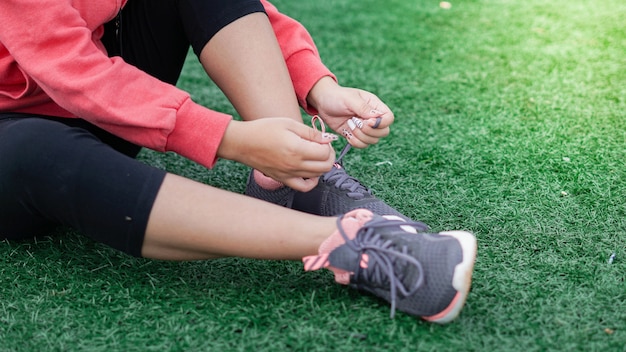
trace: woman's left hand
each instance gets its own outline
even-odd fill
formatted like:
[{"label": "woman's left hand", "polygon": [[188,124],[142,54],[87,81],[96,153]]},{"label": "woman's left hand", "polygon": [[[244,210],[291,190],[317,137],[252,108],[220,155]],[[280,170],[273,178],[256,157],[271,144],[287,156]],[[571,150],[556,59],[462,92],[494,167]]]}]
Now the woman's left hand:
[{"label": "woman's left hand", "polygon": [[389,134],[389,126],[394,122],[394,116],[390,109],[374,94],[360,89],[339,86],[331,77],[324,77],[317,82],[307,96],[307,102],[318,111],[319,115],[330,128],[346,138],[351,145],[358,148],[364,148],[372,144],[376,144],[379,139]]}]

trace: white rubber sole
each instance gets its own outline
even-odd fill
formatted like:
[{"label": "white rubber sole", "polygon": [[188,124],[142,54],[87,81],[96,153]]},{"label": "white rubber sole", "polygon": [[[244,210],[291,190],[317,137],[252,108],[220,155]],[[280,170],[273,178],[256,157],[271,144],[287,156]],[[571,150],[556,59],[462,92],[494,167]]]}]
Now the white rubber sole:
[{"label": "white rubber sole", "polygon": [[447,323],[453,320],[458,316],[464,305],[468,295],[471,285],[474,264],[476,259],[477,245],[475,236],[469,232],[463,231],[446,231],[439,234],[453,237],[459,241],[463,252],[463,260],[455,268],[452,285],[458,292],[453,301],[447,309],[436,315],[422,318],[427,321],[442,324]]}]

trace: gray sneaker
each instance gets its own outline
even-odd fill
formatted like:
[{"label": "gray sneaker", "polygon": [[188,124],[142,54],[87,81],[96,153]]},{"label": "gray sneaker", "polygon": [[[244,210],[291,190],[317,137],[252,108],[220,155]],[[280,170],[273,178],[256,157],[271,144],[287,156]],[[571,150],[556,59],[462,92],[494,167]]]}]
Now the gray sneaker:
[{"label": "gray sneaker", "polygon": [[367,210],[359,209],[348,213],[337,220],[338,230],[321,245],[319,255],[302,258],[306,270],[316,270],[322,268],[328,268],[334,272],[336,281],[373,294],[391,303],[391,317],[396,309],[431,322],[440,323],[450,322],[460,313],[470,289],[472,273],[476,254],[476,240],[472,234],[462,231],[454,231],[438,233],[422,233],[420,224],[405,221],[393,216],[378,216]]},{"label": "gray sneaker", "polygon": [[[371,190],[363,185],[358,180],[347,173],[341,162],[343,157],[349,149],[348,145],[342,152],[331,170],[321,176],[317,186],[308,192],[300,192],[284,186],[274,190],[268,190],[260,187],[255,178],[260,177],[266,177],[256,170],[252,171],[249,176],[245,192],[246,195],[286,207],[316,215],[329,216],[335,216],[343,214],[355,209],[368,209],[379,215],[396,215],[406,220],[410,219],[373,195]],[[426,224],[421,224],[426,228]]]}]

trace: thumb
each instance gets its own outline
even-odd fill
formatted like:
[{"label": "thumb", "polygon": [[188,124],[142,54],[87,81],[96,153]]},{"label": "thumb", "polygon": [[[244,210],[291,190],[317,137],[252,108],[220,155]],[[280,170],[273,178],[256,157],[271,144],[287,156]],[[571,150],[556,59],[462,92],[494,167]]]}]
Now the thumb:
[{"label": "thumb", "polygon": [[381,117],[384,113],[378,110],[370,105],[366,102],[361,105],[361,107],[359,111],[359,117],[366,120]]},{"label": "thumb", "polygon": [[284,179],[284,184],[291,188],[301,192],[307,192],[313,189],[318,183],[319,178],[312,178],[306,179],[295,177],[285,180]]},{"label": "thumb", "polygon": [[339,139],[337,135],[331,133],[319,131],[316,129],[307,126],[303,124],[298,124],[296,128],[292,129],[293,132],[303,139],[321,144],[326,144],[330,143]]}]

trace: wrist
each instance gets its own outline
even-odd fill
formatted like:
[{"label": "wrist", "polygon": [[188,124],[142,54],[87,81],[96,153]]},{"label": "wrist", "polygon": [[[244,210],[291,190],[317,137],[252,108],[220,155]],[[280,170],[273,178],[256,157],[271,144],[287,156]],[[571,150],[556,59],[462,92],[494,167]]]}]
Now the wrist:
[{"label": "wrist", "polygon": [[326,92],[334,88],[338,87],[337,83],[332,77],[328,76],[324,76],[315,83],[308,94],[306,99],[309,106],[315,109],[319,110],[319,108],[323,103],[324,96]]},{"label": "wrist", "polygon": [[234,120],[231,120],[226,129],[223,136],[217,151],[217,156],[221,158],[230,160],[234,160],[239,153],[238,152],[240,138],[237,137],[240,132],[242,122]]}]

